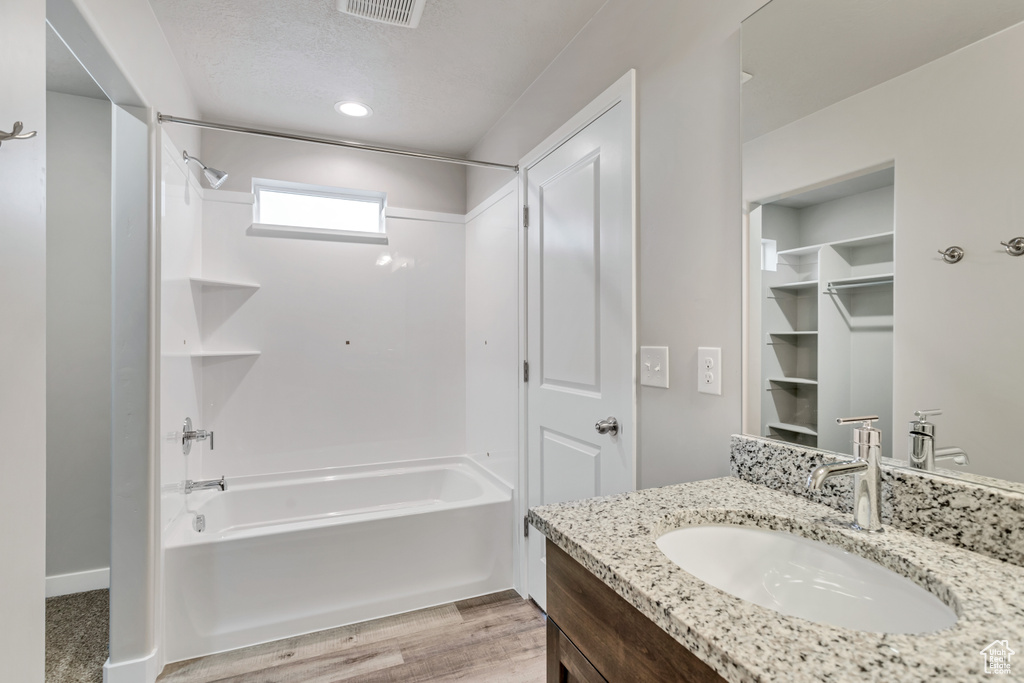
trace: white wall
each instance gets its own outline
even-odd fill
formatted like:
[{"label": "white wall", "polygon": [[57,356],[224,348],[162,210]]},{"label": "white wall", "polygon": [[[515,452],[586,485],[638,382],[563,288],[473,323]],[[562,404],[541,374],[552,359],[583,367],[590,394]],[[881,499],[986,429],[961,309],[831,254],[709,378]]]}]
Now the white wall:
[{"label": "white wall", "polygon": [[46,252],[45,191],[46,161],[45,48],[44,3],[40,0],[20,0],[2,3],[0,27],[0,118],[6,127],[18,119],[25,123],[26,131],[37,130],[37,138],[5,143],[0,153],[0,321],[0,430],[5,435],[0,455],[0,547],[3,553],[0,586],[0,648],[4,680],[36,683],[44,679],[44,635],[46,402]]},{"label": "white wall", "polygon": [[[610,0],[474,149],[470,156],[506,162],[520,158],[628,70],[637,68],[639,151],[638,167],[639,243],[639,345],[669,345],[671,356],[670,390],[642,387],[639,393],[639,485],[645,487],[728,474],[728,435],[739,430],[741,405],[741,270],[742,266],[739,115],[739,27],[741,20],[764,4],[764,0],[710,3],[697,0],[660,0],[644,3]],[[719,346],[723,349],[723,396],[699,395],[696,390],[696,347]],[[468,202],[471,207],[493,192],[505,179],[497,173],[471,169],[468,178]]]},{"label": "white wall", "polygon": [[466,227],[466,452],[514,488],[518,476],[518,395],[521,373],[518,363],[518,190],[514,182],[507,185],[470,215]]},{"label": "white wall", "polygon": [[111,104],[107,101],[51,92],[47,94],[47,364],[47,577],[109,568],[110,555],[111,359]]},{"label": "white wall", "polygon": [[[1016,26],[744,145],[744,194],[749,200],[772,196],[895,160],[895,169],[894,420],[896,430],[920,408],[942,408],[946,413],[935,419],[938,446],[959,446],[971,453],[971,472],[1024,481],[1024,465],[1012,426],[1019,417],[1024,367],[1008,360],[1018,355],[1024,324],[1007,307],[1020,287],[1023,260],[1006,255],[999,243],[1020,234],[1024,219],[1024,140],[1018,132],[1024,114],[1024,90],[1014,86],[1024,78],[1024,25]],[[955,244],[964,248],[968,256],[956,266],[943,263],[937,251]],[[905,457],[903,441],[895,438],[896,457]]]},{"label": "white wall", "polygon": [[203,345],[209,349],[256,349],[259,357],[208,360],[203,363],[203,427],[216,431],[216,450],[203,457],[202,474],[209,478],[462,454],[466,452],[465,227],[461,219],[465,185],[443,165],[389,158],[339,150],[324,150],[301,143],[269,141],[208,136],[204,140],[206,162],[229,172],[236,187],[250,189],[252,176],[387,191],[389,207],[459,211],[448,223],[443,214],[425,214],[422,220],[388,217],[389,246],[252,236],[245,233],[253,218],[251,204],[231,203],[232,196],[209,191],[203,217],[202,272],[205,277],[235,279],[260,284],[258,292],[231,290],[205,296],[202,315]]}]

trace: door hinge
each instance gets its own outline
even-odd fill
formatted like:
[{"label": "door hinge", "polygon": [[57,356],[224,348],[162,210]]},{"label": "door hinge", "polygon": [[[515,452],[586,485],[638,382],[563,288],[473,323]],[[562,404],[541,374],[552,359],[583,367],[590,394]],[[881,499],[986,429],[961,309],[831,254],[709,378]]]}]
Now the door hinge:
[{"label": "door hinge", "polygon": [[524,204],[523,211],[523,227],[528,229],[529,225],[529,207]]},{"label": "door hinge", "polygon": [[529,537],[529,524],[528,517],[524,516],[523,521],[523,533],[524,537]]},{"label": "door hinge", "polygon": [[528,361],[524,361],[523,368],[523,379],[524,383],[529,383],[529,366]]}]

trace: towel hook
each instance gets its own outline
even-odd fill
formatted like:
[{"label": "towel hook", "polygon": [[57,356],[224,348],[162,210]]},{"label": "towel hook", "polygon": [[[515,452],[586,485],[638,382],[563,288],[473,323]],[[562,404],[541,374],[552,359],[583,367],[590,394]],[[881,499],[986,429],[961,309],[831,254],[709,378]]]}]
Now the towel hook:
[{"label": "towel hook", "polygon": [[1001,242],[1001,245],[1005,247],[1006,252],[1010,255],[1015,256],[1019,256],[1024,255],[1024,237],[1016,237],[1006,242]]},{"label": "towel hook", "polygon": [[22,133],[23,127],[23,123],[20,121],[16,121],[13,126],[11,133],[0,131],[0,146],[4,141],[11,140],[15,140],[28,139],[36,136],[38,131],[33,131],[26,133]]},{"label": "towel hook", "polygon": [[946,249],[937,251],[942,255],[944,261],[949,264],[954,264],[962,260],[965,254],[964,250],[958,246],[951,246]]}]

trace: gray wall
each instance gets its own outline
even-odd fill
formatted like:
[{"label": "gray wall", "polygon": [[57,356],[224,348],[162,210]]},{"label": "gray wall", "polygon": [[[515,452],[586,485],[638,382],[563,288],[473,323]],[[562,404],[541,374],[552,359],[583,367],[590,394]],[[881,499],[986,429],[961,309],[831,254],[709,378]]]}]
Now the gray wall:
[{"label": "gray wall", "polygon": [[[206,164],[227,172],[230,176],[220,189],[252,193],[252,177],[348,188],[371,190],[387,189],[389,206],[458,214],[466,213],[466,170],[462,166],[284,140],[278,140],[224,132],[204,130],[202,134],[202,159]],[[508,180],[510,173],[503,173],[504,181]]]},{"label": "gray wall", "polygon": [[47,327],[47,481],[46,574],[52,576],[108,567],[110,551],[111,345],[111,104],[107,101],[51,92],[47,94]]},{"label": "gray wall", "polygon": [[[646,487],[728,474],[729,434],[740,430],[741,400],[741,183],[739,25],[765,1],[703,2],[699,0],[652,0],[644,3],[610,0],[474,149],[471,157],[514,163],[632,67],[637,69],[638,113],[639,303],[638,344],[670,346],[671,389],[641,387],[639,395],[639,486]],[[722,346],[723,396],[697,394],[697,346]],[[475,206],[508,179],[498,172],[470,169],[468,176],[468,206]]]}]

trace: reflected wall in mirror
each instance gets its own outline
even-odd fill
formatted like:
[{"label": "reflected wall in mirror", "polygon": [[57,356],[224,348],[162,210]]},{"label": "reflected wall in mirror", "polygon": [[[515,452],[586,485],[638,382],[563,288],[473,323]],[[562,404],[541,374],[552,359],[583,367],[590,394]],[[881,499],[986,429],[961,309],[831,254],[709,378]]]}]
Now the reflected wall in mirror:
[{"label": "reflected wall in mirror", "polygon": [[[1000,244],[1024,234],[1024,4],[1018,0],[774,0],[743,23],[743,159],[747,276],[744,432],[850,454],[851,430],[834,424],[837,417],[878,413],[885,456],[946,470],[1024,482],[1024,455],[1015,426],[1024,414],[1024,365],[1018,359],[1024,337],[1024,262]],[[963,260],[949,265],[939,252],[953,245],[964,249]],[[914,411],[943,410],[917,420]]]}]

